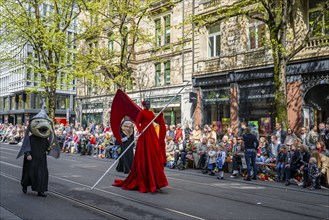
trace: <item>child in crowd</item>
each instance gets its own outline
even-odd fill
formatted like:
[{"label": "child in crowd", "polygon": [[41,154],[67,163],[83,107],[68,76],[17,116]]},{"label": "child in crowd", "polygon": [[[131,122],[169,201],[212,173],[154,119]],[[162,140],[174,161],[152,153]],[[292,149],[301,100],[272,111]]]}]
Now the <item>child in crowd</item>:
[{"label": "child in crowd", "polygon": [[223,146],[225,145],[220,144],[219,147],[217,154],[216,163],[216,168],[218,169],[219,173],[218,177],[216,178],[218,179],[222,179],[220,180],[224,179],[224,173],[223,169],[224,170],[226,155],[226,147]]},{"label": "child in crowd", "polygon": [[311,186],[308,188],[311,190],[313,190],[320,187],[319,178],[319,170],[317,165],[317,161],[315,157],[311,157],[308,164],[308,169],[309,179],[311,183]]},{"label": "child in crowd", "polygon": [[[210,175],[214,176],[215,175],[214,170],[216,166],[216,154],[217,154],[215,145],[209,145],[208,154],[207,152],[208,158],[207,167],[207,171],[210,171]],[[203,173],[208,173],[206,172],[205,172]]]},{"label": "child in crowd", "polygon": [[208,139],[207,137],[203,137],[202,140],[201,144],[198,147],[197,154],[198,152],[199,157],[199,161],[197,167],[198,168],[203,169],[205,167],[207,159],[207,145]]},{"label": "child in crowd", "polygon": [[276,167],[277,177],[277,181],[281,181],[283,180],[284,172],[285,163],[287,154],[284,146],[280,146],[280,147],[276,161]]}]

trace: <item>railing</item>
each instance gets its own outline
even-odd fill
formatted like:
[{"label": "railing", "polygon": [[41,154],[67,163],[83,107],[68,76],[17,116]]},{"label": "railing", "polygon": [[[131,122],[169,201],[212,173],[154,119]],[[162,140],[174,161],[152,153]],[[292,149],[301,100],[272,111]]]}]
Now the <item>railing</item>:
[{"label": "railing", "polygon": [[312,49],[321,47],[326,46],[328,46],[329,44],[329,37],[319,37],[315,38],[311,38],[306,47],[306,49]]}]

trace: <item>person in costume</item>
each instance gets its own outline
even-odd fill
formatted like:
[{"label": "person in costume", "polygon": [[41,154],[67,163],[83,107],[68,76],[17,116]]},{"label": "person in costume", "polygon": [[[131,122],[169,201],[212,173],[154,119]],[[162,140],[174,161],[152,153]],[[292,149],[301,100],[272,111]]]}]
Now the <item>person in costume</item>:
[{"label": "person in costume", "polygon": [[[153,125],[149,126],[138,138],[132,168],[129,174],[125,180],[115,180],[113,186],[121,187],[125,190],[139,190],[139,192],[154,192],[168,185],[168,181],[164,172],[164,165],[166,162],[165,139],[165,126],[163,114],[160,114],[155,121],[160,126],[159,137]],[[155,117],[154,113],[149,110],[150,106],[150,101],[143,101],[143,110],[133,102],[131,100],[125,93],[120,90],[119,89],[112,103],[111,116],[110,120],[113,133],[119,142],[121,141],[120,134],[120,128],[119,124],[124,116],[129,116],[135,123],[140,134],[143,130]]]},{"label": "person in costume", "polygon": [[24,155],[23,167],[21,183],[23,193],[27,193],[27,187],[31,185],[32,191],[38,192],[38,196],[46,197],[45,191],[48,191],[48,181],[47,154],[51,155],[57,159],[60,153],[60,147],[55,137],[52,122],[43,108],[37,115],[30,119],[28,127],[26,132],[24,138],[21,149],[17,157],[18,158]]},{"label": "person in costume", "polygon": [[[119,155],[124,152],[129,145],[133,142],[134,142],[134,127],[132,122],[128,119],[124,119],[121,126],[121,132],[120,132],[122,144],[121,145],[118,143],[120,142],[116,141],[116,145],[119,145],[121,146],[120,147],[116,150],[119,151]],[[116,168],[117,171],[120,172],[126,173],[126,174],[130,172],[132,166],[134,154],[134,144],[132,144],[132,145],[127,151],[120,159]]]}]

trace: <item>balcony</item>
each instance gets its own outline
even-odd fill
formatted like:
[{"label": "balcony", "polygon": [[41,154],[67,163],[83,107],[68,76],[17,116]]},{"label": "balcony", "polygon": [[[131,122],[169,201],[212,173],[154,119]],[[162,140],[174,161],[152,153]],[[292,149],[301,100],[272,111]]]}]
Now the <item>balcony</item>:
[{"label": "balcony", "polygon": [[249,51],[242,53],[237,53],[230,55],[223,55],[219,57],[213,58],[204,59],[197,62],[197,74],[208,74],[236,69],[246,68],[251,67],[259,66],[267,64],[272,61],[271,55],[268,50],[262,49],[258,49]]}]

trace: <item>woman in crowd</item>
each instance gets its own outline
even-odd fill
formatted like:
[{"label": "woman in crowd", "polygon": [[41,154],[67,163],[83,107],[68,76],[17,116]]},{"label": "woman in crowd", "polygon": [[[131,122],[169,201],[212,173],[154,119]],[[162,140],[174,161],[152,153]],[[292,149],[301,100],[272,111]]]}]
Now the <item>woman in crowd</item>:
[{"label": "woman in crowd", "polygon": [[329,157],[325,156],[325,155],[318,152],[318,151],[314,151],[311,153],[311,157],[314,157],[317,161],[317,165],[320,171],[321,178],[323,181],[322,180],[323,185],[327,186],[328,188],[329,182]]}]

